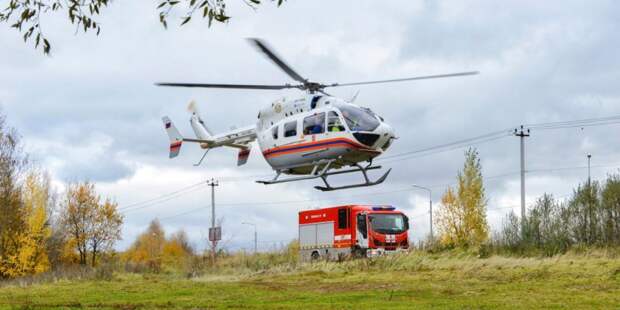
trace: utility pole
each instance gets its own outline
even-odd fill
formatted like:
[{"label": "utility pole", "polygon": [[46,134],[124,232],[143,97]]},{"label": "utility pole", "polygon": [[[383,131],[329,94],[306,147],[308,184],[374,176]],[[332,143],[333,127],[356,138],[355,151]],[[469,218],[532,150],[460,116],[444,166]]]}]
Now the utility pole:
[{"label": "utility pole", "polygon": [[430,236],[431,242],[433,239],[433,222],[432,203],[432,192],[430,188],[425,187],[414,184],[413,183],[413,187],[428,191],[429,195],[429,206],[430,226]]},{"label": "utility pole", "polygon": [[530,130],[524,131],[523,125],[521,125],[519,130],[515,128],[514,131],[514,135],[520,137],[520,164],[521,186],[521,214],[522,232],[522,236],[524,232],[523,228],[525,221],[525,190],[525,150],[524,139],[530,136]]},{"label": "utility pole", "polygon": [[256,224],[248,222],[242,222],[242,224],[249,225],[253,226],[254,228],[254,254],[258,253],[257,252],[257,228]]},{"label": "utility pole", "polygon": [[216,222],[215,213],[215,187],[220,185],[217,180],[212,179],[207,181],[207,185],[211,187],[211,227],[209,231],[209,240],[211,241],[212,255],[212,260],[215,265],[216,259],[216,249],[217,243],[221,238],[221,228],[215,226]]},{"label": "utility pole", "polygon": [[591,157],[592,156],[589,152],[587,155],[588,165],[588,185],[590,185],[591,181],[590,167]]}]

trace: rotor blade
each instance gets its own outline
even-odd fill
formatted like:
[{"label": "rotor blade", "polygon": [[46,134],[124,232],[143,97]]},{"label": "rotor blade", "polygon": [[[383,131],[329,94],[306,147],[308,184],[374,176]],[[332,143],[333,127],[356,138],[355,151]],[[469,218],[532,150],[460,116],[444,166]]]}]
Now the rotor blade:
[{"label": "rotor blade", "polygon": [[193,83],[156,83],[155,85],[159,86],[180,87],[208,88],[213,88],[236,89],[256,89],[273,90],[277,90],[291,88],[299,88],[299,85],[292,85],[288,84],[280,85],[260,85],[238,84],[215,84]]},{"label": "rotor blade", "polygon": [[248,40],[250,41],[262,52],[279,67],[292,78],[297,81],[304,83],[306,80],[297,73],[287,64],[270,49],[266,43],[259,39],[255,38],[249,38]]},{"label": "rotor blade", "polygon": [[338,83],[328,84],[323,87],[331,87],[348,86],[359,85],[372,84],[385,83],[396,82],[416,80],[429,79],[442,78],[462,76],[473,75],[479,74],[479,71],[473,71],[469,72],[464,72],[447,74],[435,75],[423,76],[407,78],[394,79],[386,80],[368,81],[364,82],[342,83]]}]

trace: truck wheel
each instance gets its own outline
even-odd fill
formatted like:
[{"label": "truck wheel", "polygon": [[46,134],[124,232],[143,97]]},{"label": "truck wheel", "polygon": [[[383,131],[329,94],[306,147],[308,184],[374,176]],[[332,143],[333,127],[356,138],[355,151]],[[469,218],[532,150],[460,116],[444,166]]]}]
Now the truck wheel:
[{"label": "truck wheel", "polygon": [[320,259],[320,253],[319,255],[318,251],[313,251],[311,255],[311,259],[312,261],[316,261]]},{"label": "truck wheel", "polygon": [[366,250],[359,247],[355,247],[353,250],[353,256],[356,258],[365,258],[366,256]]}]

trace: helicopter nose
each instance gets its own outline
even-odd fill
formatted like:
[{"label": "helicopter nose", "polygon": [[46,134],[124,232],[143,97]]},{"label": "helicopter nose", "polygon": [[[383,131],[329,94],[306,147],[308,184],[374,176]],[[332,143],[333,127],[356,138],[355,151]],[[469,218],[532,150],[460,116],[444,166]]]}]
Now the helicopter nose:
[{"label": "helicopter nose", "polygon": [[395,132],[393,128],[389,125],[384,122],[383,122],[379,128],[381,137],[379,143],[376,145],[378,146],[384,151],[388,149],[394,139],[396,139]]}]

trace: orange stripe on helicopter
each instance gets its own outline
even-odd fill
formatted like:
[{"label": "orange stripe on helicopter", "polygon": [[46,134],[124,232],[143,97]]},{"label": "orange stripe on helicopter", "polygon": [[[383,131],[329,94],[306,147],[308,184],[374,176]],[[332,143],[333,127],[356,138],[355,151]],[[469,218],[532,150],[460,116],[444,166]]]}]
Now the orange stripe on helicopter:
[{"label": "orange stripe on helicopter", "polygon": [[334,138],[330,139],[325,139],[317,141],[283,146],[277,147],[263,151],[263,155],[267,158],[274,157],[282,155],[295,153],[309,151],[322,148],[329,147],[347,148],[356,149],[363,151],[380,153],[380,151],[370,149],[363,145],[346,138]]}]

